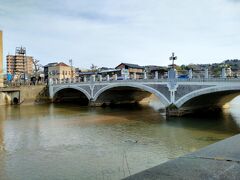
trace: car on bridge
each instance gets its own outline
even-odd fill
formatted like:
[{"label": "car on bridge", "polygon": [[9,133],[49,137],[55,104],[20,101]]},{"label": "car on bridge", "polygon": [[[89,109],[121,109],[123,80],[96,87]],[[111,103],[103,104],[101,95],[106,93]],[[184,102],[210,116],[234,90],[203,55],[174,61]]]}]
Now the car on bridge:
[{"label": "car on bridge", "polygon": [[187,75],[180,75],[179,74],[178,79],[189,79],[189,76]]},{"label": "car on bridge", "polygon": [[[125,78],[121,76],[116,78],[118,79],[116,80],[126,80],[130,78],[125,79]],[[111,81],[115,80],[115,78],[113,77],[111,77],[110,80]]]}]

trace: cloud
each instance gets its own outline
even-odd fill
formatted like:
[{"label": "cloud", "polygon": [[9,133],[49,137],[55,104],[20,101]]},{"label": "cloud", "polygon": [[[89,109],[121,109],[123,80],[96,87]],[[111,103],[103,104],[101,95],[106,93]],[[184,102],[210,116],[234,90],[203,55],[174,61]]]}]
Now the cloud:
[{"label": "cloud", "polygon": [[238,31],[240,27],[239,13],[239,8],[225,0],[199,1],[186,0],[182,1],[174,0],[170,1],[166,0],[158,1],[160,0],[93,0],[89,1],[79,0],[66,1],[60,0],[45,1],[45,0],[34,2],[30,0],[20,1],[15,0],[10,1],[2,0],[0,6],[0,28],[4,29],[5,53],[13,53],[16,46],[23,45],[27,47],[28,54],[30,54],[41,60],[42,65],[52,61],[63,61],[68,62],[68,59],[73,59],[75,65],[82,67],[88,67],[93,63],[99,66],[108,66],[113,67],[122,61],[131,63],[165,65],[169,63],[168,56],[175,50],[179,58],[178,63],[208,63],[214,61],[220,61],[226,58],[238,57],[239,42],[240,38]]},{"label": "cloud", "polygon": [[240,1],[240,0],[228,0],[228,1],[236,3],[239,3]]}]

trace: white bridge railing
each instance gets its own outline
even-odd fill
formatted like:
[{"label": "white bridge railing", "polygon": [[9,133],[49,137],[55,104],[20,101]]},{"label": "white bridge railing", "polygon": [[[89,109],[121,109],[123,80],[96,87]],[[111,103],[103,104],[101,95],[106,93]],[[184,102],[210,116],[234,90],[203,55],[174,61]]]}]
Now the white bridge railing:
[{"label": "white bridge railing", "polygon": [[[165,82],[169,82],[170,80],[170,79],[137,79],[115,80],[110,79],[108,80],[98,79],[92,78],[88,80],[87,79],[83,80],[80,78],[74,78],[70,79],[60,79],[62,80],[54,79],[49,79],[49,84],[52,85],[71,84],[80,84],[78,83],[85,84],[89,84],[96,83],[94,84],[107,83],[126,82]],[[202,78],[184,79],[179,79],[175,78],[177,79],[171,79],[172,80],[170,81],[181,82],[240,82],[240,78],[210,78],[206,79]]]}]

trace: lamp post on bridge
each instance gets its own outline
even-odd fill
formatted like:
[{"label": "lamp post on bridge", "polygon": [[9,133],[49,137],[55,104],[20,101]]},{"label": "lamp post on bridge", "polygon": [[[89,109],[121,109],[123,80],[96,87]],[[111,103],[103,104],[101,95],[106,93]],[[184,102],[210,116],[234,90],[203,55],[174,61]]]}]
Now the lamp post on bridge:
[{"label": "lamp post on bridge", "polygon": [[173,52],[171,57],[168,59],[172,61],[172,66],[168,72],[168,77],[169,81],[168,86],[170,93],[170,102],[173,103],[175,102],[175,92],[177,89],[176,75],[176,71],[174,67],[175,66],[174,61],[177,60],[177,56],[175,56],[174,52]]},{"label": "lamp post on bridge", "polygon": [[174,52],[173,52],[171,57],[168,59],[172,61],[172,68],[174,68],[174,61],[177,60],[177,55],[176,57]]},{"label": "lamp post on bridge", "polygon": [[168,78],[171,79],[175,79],[176,77],[176,71],[174,67],[175,66],[174,61],[177,60],[177,55],[176,57],[174,52],[173,52],[171,57],[168,59],[173,62],[172,63],[172,64],[170,69],[168,73]]}]

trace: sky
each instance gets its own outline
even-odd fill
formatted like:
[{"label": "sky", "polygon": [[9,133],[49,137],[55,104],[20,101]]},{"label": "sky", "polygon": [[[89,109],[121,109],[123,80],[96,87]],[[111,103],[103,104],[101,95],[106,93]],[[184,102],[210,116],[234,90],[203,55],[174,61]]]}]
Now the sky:
[{"label": "sky", "polygon": [[203,0],[199,1],[193,0],[43,0],[39,1],[29,0],[0,0],[0,28],[3,32],[4,37],[4,60],[6,55],[15,53],[15,47],[24,46],[27,50],[27,55],[30,55],[39,60],[43,66],[50,62],[63,62],[68,63],[71,58],[75,67],[88,68],[93,64],[99,67],[115,67],[122,62],[131,63],[142,65],[155,65],[164,66],[170,64],[169,58],[174,51],[178,58],[176,62],[177,65],[194,63],[198,64],[220,62],[227,59],[233,59],[240,58],[240,0]]}]

